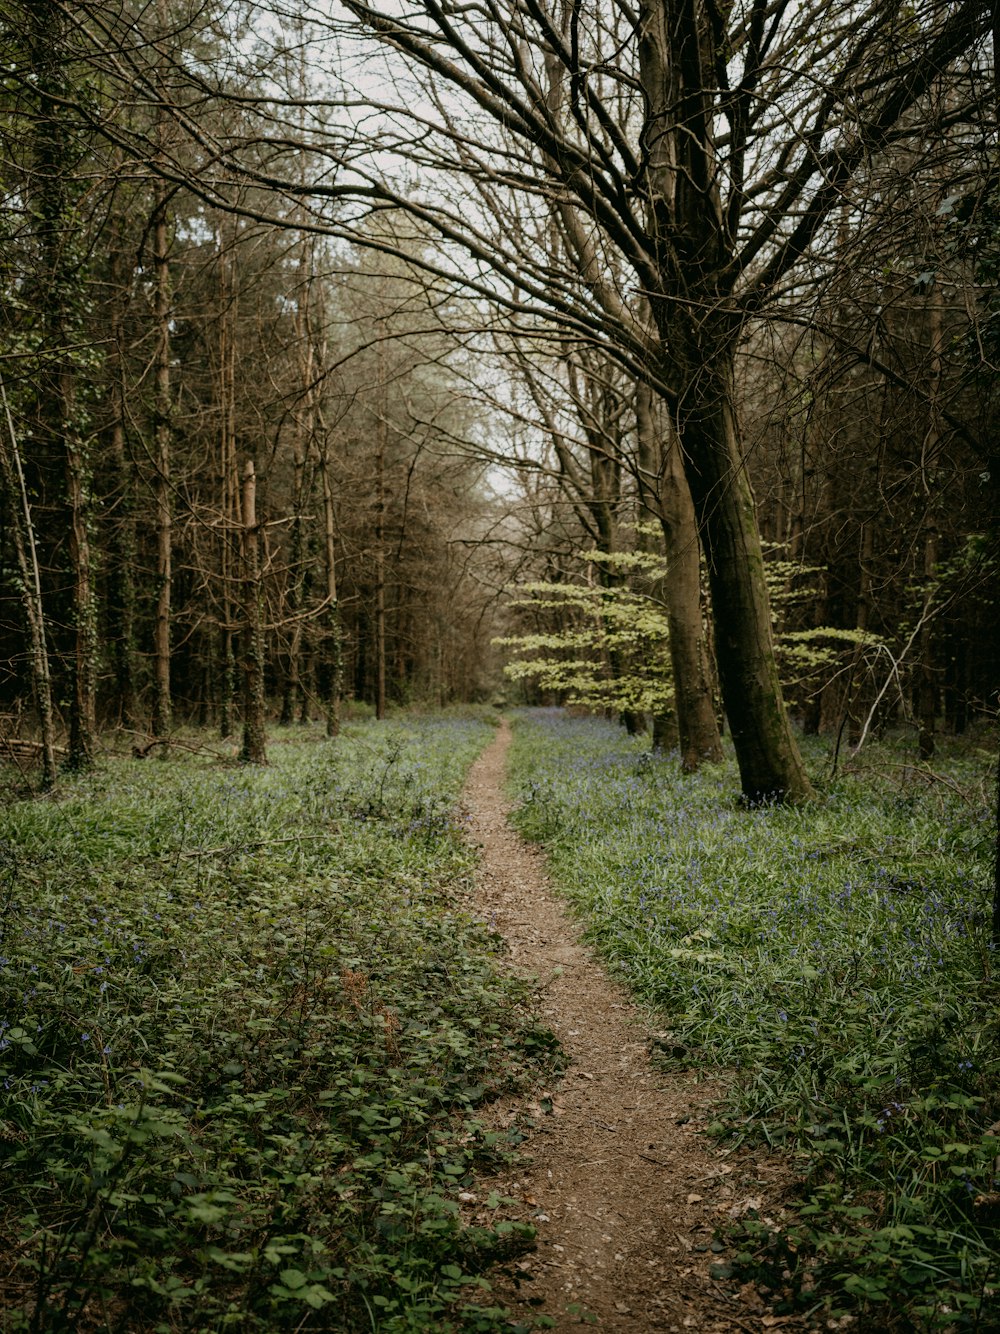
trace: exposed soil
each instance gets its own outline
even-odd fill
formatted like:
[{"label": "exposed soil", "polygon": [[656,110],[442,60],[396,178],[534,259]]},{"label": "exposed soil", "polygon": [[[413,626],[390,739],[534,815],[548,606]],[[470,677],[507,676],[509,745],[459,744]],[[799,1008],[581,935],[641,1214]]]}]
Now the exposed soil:
[{"label": "exposed soil", "polygon": [[544,856],[510,829],[502,786],[510,734],[506,723],[471,772],[462,801],[470,816],[470,835],[482,848],[477,894],[478,907],[509,943],[511,967],[520,974],[537,976],[544,986],[542,1014],[565,1048],[568,1064],[560,1082],[530,1106],[508,1106],[495,1111],[499,1123],[530,1118],[536,1126],[525,1143],[529,1162],[514,1178],[487,1183],[466,1205],[471,1217],[481,1215],[485,1189],[494,1188],[523,1201],[523,1216],[538,1226],[538,1250],[493,1279],[498,1298],[511,1305],[525,1324],[545,1313],[560,1331],[590,1325],[619,1334],[693,1329],[708,1334],[794,1328],[795,1321],[772,1315],[751,1284],[741,1286],[726,1277],[727,1255],[715,1235],[720,1226],[750,1210],[778,1217],[776,1201],[789,1170],[779,1158],[716,1150],[701,1133],[720,1087],[696,1072],[658,1072],[649,1059],[652,1024],[580,942],[578,930],[546,881]]}]

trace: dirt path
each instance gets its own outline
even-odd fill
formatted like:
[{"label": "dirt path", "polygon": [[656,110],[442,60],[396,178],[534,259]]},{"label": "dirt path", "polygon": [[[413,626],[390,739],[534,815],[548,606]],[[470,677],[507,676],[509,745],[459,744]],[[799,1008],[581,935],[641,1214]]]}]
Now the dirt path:
[{"label": "dirt path", "polygon": [[[740,1289],[719,1274],[728,1259],[712,1236],[718,1226],[751,1207],[760,1210],[780,1168],[745,1157],[738,1165],[698,1134],[715,1090],[694,1073],[665,1076],[648,1063],[649,1023],[579,942],[577,930],[546,881],[543,856],[508,827],[502,786],[510,734],[506,723],[471,771],[462,801],[470,815],[471,837],[483,847],[477,902],[510,945],[512,967],[520,974],[537,975],[545,985],[543,1016],[563,1043],[570,1062],[560,1083],[528,1113],[539,1126],[526,1143],[530,1163],[516,1178],[491,1184],[524,1201],[524,1216],[539,1226],[538,1250],[498,1280],[499,1297],[515,1306],[521,1319],[546,1313],[561,1331],[589,1324],[617,1334],[694,1329],[709,1334],[788,1327],[790,1322],[770,1316],[751,1286]],[[511,1118],[523,1109],[501,1109],[497,1116]]]}]

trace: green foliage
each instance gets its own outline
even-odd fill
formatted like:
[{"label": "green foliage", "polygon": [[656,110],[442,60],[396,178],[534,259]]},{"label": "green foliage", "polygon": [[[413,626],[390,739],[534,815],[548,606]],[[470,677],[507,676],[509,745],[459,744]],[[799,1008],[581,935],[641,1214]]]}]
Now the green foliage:
[{"label": "green foliage", "polygon": [[495,938],[462,907],[474,858],[451,810],[466,767],[490,732],[484,722],[429,718],[350,729],[334,744],[315,737],[272,747],[272,767],[248,772],[191,758],[126,762],[66,782],[63,800],[12,805],[0,818],[0,1043],[4,1079],[0,1108],[0,1218],[11,1268],[6,1280],[5,1329],[488,1330],[503,1327],[499,1311],[471,1300],[488,1261],[525,1243],[525,1230],[504,1220],[497,1200],[494,1225],[463,1223],[458,1198],[474,1169],[508,1157],[514,1140],[481,1127],[474,1110],[551,1061],[551,1038],[532,1018],[526,986],[498,977],[491,957]]},{"label": "green foliage", "polygon": [[936,771],[902,762],[889,742],[880,743],[808,808],[744,811],[730,802],[731,776],[716,767],[682,779],[614,727],[539,711],[518,724],[514,762],[522,830],[547,844],[556,876],[586,922],[587,933],[627,984],[663,1015],[662,1062],[739,1072],[713,1131],[732,1140],[763,1139],[795,1157],[802,1175],[797,1223],[780,1233],[751,1218],[738,1229],[739,1275],[765,1279],[789,1309],[816,1305],[863,1314],[875,1329],[993,1328],[1000,1282],[1000,1140],[1000,1030],[989,920],[994,756],[971,748],[938,758]]},{"label": "green foliage", "polygon": [[[662,556],[641,551],[609,553],[591,551],[580,555],[615,576],[611,583],[528,583],[519,586],[510,607],[530,614],[534,623],[554,622],[552,627],[498,639],[493,642],[517,655],[504,667],[505,675],[513,681],[531,680],[542,690],[558,694],[568,706],[600,710],[659,712],[672,708],[674,691],[669,658],[668,625],[663,604],[649,593],[630,587],[627,581],[637,574],[650,581],[669,577]],[[765,544],[769,556],[765,568],[775,627],[776,655],[783,686],[795,696],[819,690],[858,653],[873,661],[881,649],[881,641],[870,633],[827,626],[797,627],[796,622],[808,616],[824,571],[783,558],[780,544]]]},{"label": "green foliage", "polygon": [[[589,708],[657,712],[668,709],[673,699],[673,683],[670,671],[666,614],[658,601],[619,582],[587,584],[527,583],[519,586],[511,607],[531,613],[533,620],[553,620],[562,628],[505,637],[493,642],[518,654],[504,669],[509,680],[533,680],[540,689],[561,693],[569,705]],[[612,570],[619,579],[638,571],[650,577],[665,574],[662,557],[640,552],[608,553],[586,552],[585,560]]]},{"label": "green foliage", "polygon": [[815,695],[854,660],[856,668],[863,663],[866,670],[873,670],[884,647],[882,639],[868,631],[807,623],[813,619],[815,602],[825,577],[825,570],[786,558],[787,544],[763,542],[766,557],[765,570],[774,626],[776,659],[783,688],[792,704],[800,706],[811,696]]}]

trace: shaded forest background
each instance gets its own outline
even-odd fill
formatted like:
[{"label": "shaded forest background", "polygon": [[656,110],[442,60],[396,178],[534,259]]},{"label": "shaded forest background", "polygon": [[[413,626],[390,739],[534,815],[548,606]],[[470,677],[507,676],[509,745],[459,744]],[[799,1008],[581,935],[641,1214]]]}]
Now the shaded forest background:
[{"label": "shaded forest background", "polygon": [[[0,250],[3,504],[0,534],[0,734],[9,752],[30,755],[45,721],[37,684],[48,674],[60,759],[86,766],[103,727],[130,729],[141,746],[188,723],[242,736],[245,758],[264,759],[264,726],[323,718],[335,734],[342,707],[490,700],[500,691],[613,711],[666,747],[678,743],[668,588],[683,558],[698,558],[693,523],[680,544],[663,499],[670,455],[649,451],[671,435],[670,413],[615,348],[526,306],[502,273],[495,294],[464,285],[440,260],[441,235],[419,209],[378,208],[359,218],[318,209],[316,184],[336,177],[325,116],[335,116],[304,17],[236,6],[77,6],[3,5]],[[740,325],[734,372],[742,456],[763,541],[782,682],[793,713],[804,728],[859,740],[873,727],[907,721],[929,759],[937,728],[960,732],[994,712],[998,664],[997,552],[1000,199],[996,174],[995,91],[985,47],[971,40],[931,83],[902,133],[868,155],[830,213],[815,256]],[[419,197],[429,170],[420,145],[379,125],[369,145]],[[556,292],[567,245],[556,237],[547,261]],[[698,617],[712,642],[711,607],[703,590]]]}]

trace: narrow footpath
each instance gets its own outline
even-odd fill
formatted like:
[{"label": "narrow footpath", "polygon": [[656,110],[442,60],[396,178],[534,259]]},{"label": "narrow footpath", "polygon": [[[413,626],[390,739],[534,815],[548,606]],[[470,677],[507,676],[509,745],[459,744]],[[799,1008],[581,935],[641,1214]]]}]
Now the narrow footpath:
[{"label": "narrow footpath", "polygon": [[470,817],[470,837],[481,846],[477,907],[508,941],[513,971],[538,977],[543,985],[542,1016],[562,1042],[569,1062],[559,1082],[531,1105],[496,1109],[498,1124],[529,1116],[538,1126],[525,1143],[527,1164],[512,1177],[487,1184],[523,1202],[523,1215],[538,1227],[538,1249],[494,1278],[498,1298],[510,1304],[527,1324],[540,1313],[552,1318],[558,1331],[589,1326],[619,1334],[693,1329],[708,1334],[794,1328],[794,1321],[770,1315],[751,1285],[739,1286],[727,1277],[727,1257],[715,1235],[717,1228],[751,1209],[763,1214],[777,1193],[782,1167],[763,1156],[742,1155],[738,1164],[699,1134],[717,1089],[694,1072],[667,1075],[650,1065],[651,1023],[580,943],[578,930],[546,880],[543,855],[510,829],[503,786],[510,731],[505,722],[470,774],[462,801]]}]

